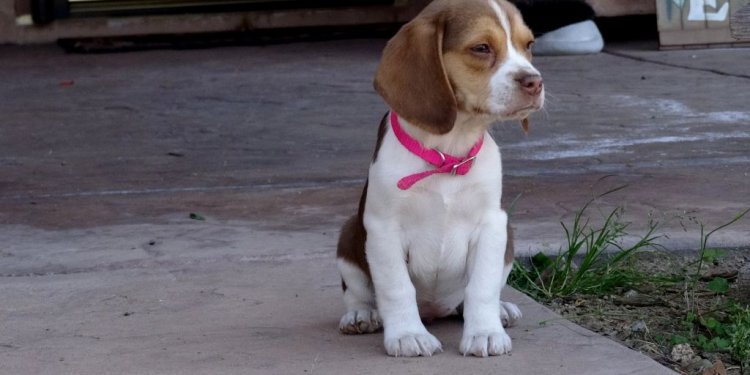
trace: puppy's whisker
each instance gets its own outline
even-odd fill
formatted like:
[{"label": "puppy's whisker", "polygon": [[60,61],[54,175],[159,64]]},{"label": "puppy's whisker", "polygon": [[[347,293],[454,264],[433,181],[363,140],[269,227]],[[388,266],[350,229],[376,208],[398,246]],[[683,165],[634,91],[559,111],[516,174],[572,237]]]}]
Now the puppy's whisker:
[{"label": "puppy's whisker", "polygon": [[540,109],[541,111],[542,118],[547,119],[550,117],[549,114],[549,113],[546,107],[544,107]]},{"label": "puppy's whisker", "polygon": [[545,90],[545,102],[556,102],[559,98],[555,94],[550,92],[549,90]]}]

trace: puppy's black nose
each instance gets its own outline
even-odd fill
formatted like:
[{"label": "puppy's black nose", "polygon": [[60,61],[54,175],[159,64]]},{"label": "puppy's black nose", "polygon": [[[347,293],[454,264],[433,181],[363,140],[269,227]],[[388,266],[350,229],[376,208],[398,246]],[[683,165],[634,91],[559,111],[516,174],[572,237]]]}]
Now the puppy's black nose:
[{"label": "puppy's black nose", "polygon": [[531,96],[538,96],[541,92],[543,85],[543,81],[541,76],[537,74],[524,74],[516,77],[516,80],[519,84],[522,90]]}]

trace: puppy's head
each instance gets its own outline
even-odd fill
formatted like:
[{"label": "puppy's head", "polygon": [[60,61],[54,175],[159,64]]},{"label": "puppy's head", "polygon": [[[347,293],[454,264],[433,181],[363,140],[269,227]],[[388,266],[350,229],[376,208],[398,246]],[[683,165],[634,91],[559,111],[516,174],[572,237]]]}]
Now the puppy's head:
[{"label": "puppy's head", "polygon": [[443,134],[451,130],[459,111],[493,120],[522,119],[543,106],[544,90],[540,73],[531,64],[531,48],[534,38],[517,9],[505,0],[435,0],[413,20],[405,25],[387,44],[375,77],[375,88],[390,107],[407,120],[432,133]]}]

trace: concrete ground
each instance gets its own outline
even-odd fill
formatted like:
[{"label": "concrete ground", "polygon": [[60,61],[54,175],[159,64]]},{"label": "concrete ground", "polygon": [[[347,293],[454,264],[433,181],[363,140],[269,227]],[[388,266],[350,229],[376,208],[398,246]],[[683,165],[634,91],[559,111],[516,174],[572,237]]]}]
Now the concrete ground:
[{"label": "concrete ground", "polygon": [[[343,308],[333,257],[338,227],[354,210],[373,146],[377,123],[386,108],[371,88],[371,80],[384,40],[352,40],[271,46],[70,56],[53,47],[0,47],[0,355],[0,374],[378,374],[382,373],[657,374],[672,373],[646,357],[565,321],[517,292],[505,292],[525,311],[525,319],[509,332],[514,341],[513,355],[488,359],[463,358],[458,355],[461,321],[443,320],[428,327],[443,341],[445,352],[433,358],[395,359],[384,356],[381,335],[341,336],[335,328]],[[610,46],[608,52],[586,57],[545,57],[534,60],[546,78],[549,99],[546,111],[532,119],[530,135],[524,136],[518,124],[500,124],[493,130],[504,156],[506,205],[520,194],[513,217],[519,252],[555,251],[563,239],[560,224],[595,195],[625,184],[629,187],[599,200],[591,215],[622,204],[636,234],[651,217],[662,221],[663,245],[676,250],[695,248],[699,242],[697,220],[716,227],[750,205],[750,101],[750,49],[657,52],[647,46]],[[747,246],[750,242],[750,219],[718,233],[712,246]],[[191,220],[189,213],[200,213],[206,220]]]}]

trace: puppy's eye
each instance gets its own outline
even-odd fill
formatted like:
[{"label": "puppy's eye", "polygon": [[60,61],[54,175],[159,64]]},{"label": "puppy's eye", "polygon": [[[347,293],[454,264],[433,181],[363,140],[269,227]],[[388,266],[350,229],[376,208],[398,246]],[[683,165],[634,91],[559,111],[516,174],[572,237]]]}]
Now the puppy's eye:
[{"label": "puppy's eye", "polygon": [[470,51],[477,53],[482,54],[487,54],[491,53],[491,50],[489,45],[484,43],[473,46]]},{"label": "puppy's eye", "polygon": [[535,42],[532,40],[533,41],[529,41],[526,47],[529,51],[531,50]]}]

